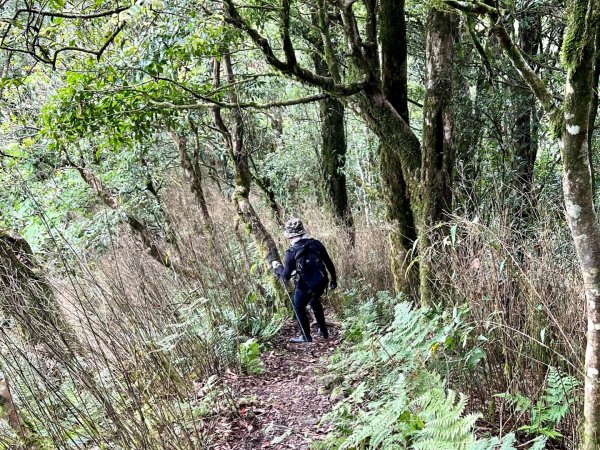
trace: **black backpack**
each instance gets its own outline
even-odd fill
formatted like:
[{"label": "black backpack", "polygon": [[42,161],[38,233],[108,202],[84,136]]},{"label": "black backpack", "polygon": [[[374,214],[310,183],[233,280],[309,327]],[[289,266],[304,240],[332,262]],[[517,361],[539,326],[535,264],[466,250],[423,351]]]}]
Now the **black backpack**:
[{"label": "black backpack", "polygon": [[308,242],[300,246],[296,251],[295,257],[296,259],[296,270],[299,276],[299,282],[306,288],[313,290],[326,285],[328,280],[327,273],[321,255],[320,246],[311,238]]}]

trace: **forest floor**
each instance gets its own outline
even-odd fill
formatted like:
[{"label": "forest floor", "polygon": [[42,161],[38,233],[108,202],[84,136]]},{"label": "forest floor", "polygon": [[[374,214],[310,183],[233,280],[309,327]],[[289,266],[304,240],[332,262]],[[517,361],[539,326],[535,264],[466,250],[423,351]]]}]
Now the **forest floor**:
[{"label": "forest floor", "polygon": [[317,331],[313,332],[313,344],[288,344],[288,339],[296,334],[298,328],[293,324],[287,324],[274,341],[273,347],[262,355],[265,371],[262,375],[237,375],[229,373],[226,381],[236,398],[240,399],[238,416],[230,420],[228,431],[215,448],[221,450],[264,449],[309,449],[309,441],[322,439],[330,431],[319,424],[319,419],[333,407],[329,393],[325,392],[321,377],[328,358],[339,344],[340,340],[338,330],[334,327],[330,327],[330,338],[326,340],[319,337]]}]

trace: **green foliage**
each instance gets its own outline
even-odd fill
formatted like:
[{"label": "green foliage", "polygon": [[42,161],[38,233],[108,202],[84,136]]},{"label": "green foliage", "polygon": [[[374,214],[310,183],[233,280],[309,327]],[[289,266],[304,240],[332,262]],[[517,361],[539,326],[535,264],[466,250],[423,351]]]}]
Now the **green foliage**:
[{"label": "green foliage", "polygon": [[[347,320],[343,330],[348,345],[334,355],[330,369],[341,381],[335,390],[344,397],[324,419],[333,426],[333,430],[324,442],[315,444],[315,448],[340,449],[394,449],[413,448],[422,450],[449,449],[495,448],[500,441],[479,441],[474,434],[475,423],[479,416],[475,414],[465,414],[466,398],[446,389],[443,379],[431,368],[442,348],[453,349],[456,332],[460,326],[461,320],[444,321],[427,309],[418,309],[407,302],[395,304],[393,321],[385,323],[394,299],[381,293],[376,300],[371,300],[356,308],[355,315]],[[504,448],[512,448],[508,442]]]},{"label": "green foliage", "polygon": [[251,293],[248,297],[248,299],[244,306],[245,312],[237,319],[237,328],[242,334],[247,335],[261,342],[267,342],[273,339],[279,332],[286,318],[280,314],[275,313],[260,302],[256,293]]},{"label": "green foliage", "polygon": [[[493,437],[486,439],[481,439],[470,446],[469,450],[515,450],[517,448],[516,438],[514,434],[510,433],[501,438],[497,437]],[[534,440],[529,450],[544,450],[546,447],[546,438],[539,438]]]},{"label": "green foliage", "polygon": [[242,369],[245,372],[249,374],[259,374],[264,373],[265,370],[261,358],[260,344],[254,339],[250,339],[240,345],[239,349],[240,355],[240,361]]},{"label": "green foliage", "polygon": [[509,406],[519,413],[527,413],[530,417],[530,424],[521,427],[518,429],[534,435],[541,435],[550,438],[554,438],[562,436],[556,429],[562,420],[569,412],[570,408],[574,405],[577,400],[576,392],[580,387],[581,383],[576,378],[566,375],[561,375],[556,368],[551,367],[548,372],[544,392],[540,399],[534,403],[528,398],[519,394],[513,394],[507,393],[497,394],[496,397],[504,399]]}]

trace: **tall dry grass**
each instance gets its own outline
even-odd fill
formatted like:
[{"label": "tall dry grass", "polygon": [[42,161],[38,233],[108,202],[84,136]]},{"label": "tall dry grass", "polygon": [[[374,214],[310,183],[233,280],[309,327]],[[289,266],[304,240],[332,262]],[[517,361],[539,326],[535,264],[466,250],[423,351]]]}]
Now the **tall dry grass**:
[{"label": "tall dry grass", "polygon": [[[175,239],[168,253],[184,272],[166,268],[152,259],[125,226],[113,231],[110,246],[101,255],[83,254],[74,249],[60,255],[64,270],[60,273],[46,272],[65,319],[74,333],[74,345],[51,338],[51,330],[39,330],[40,343],[36,346],[24,341],[17,327],[10,325],[10,313],[0,336],[0,363],[6,386],[10,389],[21,423],[12,427],[0,420],[0,445],[4,448],[52,448],[177,449],[208,448],[226,418],[237,413],[237,403],[218,376],[229,370],[241,370],[239,344],[247,339],[268,340],[279,329],[282,313],[291,319],[291,312],[273,302],[276,293],[252,240],[235,220],[236,214],[227,198],[210,188],[207,196],[214,227],[209,230],[189,193],[174,183],[164,200]],[[384,229],[357,225],[357,246],[351,246],[348,236],[316,205],[299,205],[294,214],[302,217],[311,235],[324,241],[337,267],[340,285],[374,291],[387,288],[390,278]],[[286,243],[262,198],[254,197],[253,201],[268,228],[279,243],[283,255]],[[342,295],[330,292],[325,302],[329,318],[342,307]],[[49,230],[56,240],[56,249],[67,248],[57,230]]]},{"label": "tall dry grass", "polygon": [[[580,273],[569,232],[562,219],[562,211],[543,205],[538,208],[528,228],[516,226],[512,216],[499,214],[484,223],[456,216],[441,229],[431,230],[436,242],[423,257],[429,259],[435,268],[435,281],[440,306],[467,306],[469,335],[467,349],[481,349],[486,356],[474,367],[469,367],[462,358],[451,378],[452,386],[470,395],[471,409],[484,412],[489,427],[501,430],[515,429],[531,421],[531,416],[511,409],[507,403],[493,395],[502,393],[521,394],[536,402],[541,399],[550,367],[556,367],[561,374],[582,378],[585,337],[585,304]],[[579,398],[561,425],[565,448],[574,448],[579,422],[577,411]]]}]

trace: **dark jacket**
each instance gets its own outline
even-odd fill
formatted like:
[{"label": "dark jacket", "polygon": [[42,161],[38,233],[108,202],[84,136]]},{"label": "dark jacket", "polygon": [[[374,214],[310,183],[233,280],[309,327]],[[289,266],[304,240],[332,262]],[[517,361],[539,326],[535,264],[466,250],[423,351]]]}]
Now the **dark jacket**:
[{"label": "dark jacket", "polygon": [[[315,239],[301,239],[286,250],[284,265],[277,268],[276,272],[277,276],[286,280],[290,280],[296,270],[296,255],[307,243],[311,242],[319,253],[321,260],[329,273],[332,283],[337,284],[337,279],[335,267],[325,248],[321,242]],[[309,280],[302,280],[301,276],[296,282],[296,287],[302,290],[313,290],[321,286],[316,286]],[[321,281],[323,290],[326,286],[328,281],[327,274],[323,269],[324,279]]]}]

